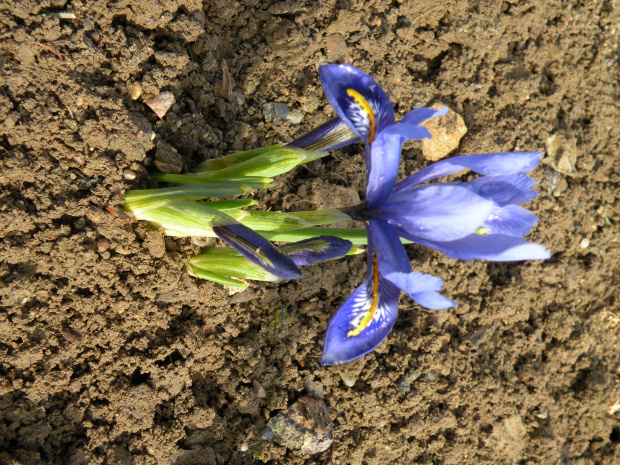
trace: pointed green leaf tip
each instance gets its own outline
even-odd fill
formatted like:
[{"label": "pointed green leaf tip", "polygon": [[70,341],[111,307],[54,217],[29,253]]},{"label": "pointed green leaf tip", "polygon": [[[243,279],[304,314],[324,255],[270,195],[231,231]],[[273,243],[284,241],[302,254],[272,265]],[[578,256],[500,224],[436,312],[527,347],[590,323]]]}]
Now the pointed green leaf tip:
[{"label": "pointed green leaf tip", "polygon": [[[327,152],[321,151],[313,151],[292,147],[277,147],[262,152],[242,161],[238,160],[240,154],[235,154],[234,158],[230,158],[218,165],[214,163],[209,163],[208,166],[225,166],[216,170],[210,169],[208,170],[204,169],[204,165],[199,166],[198,171],[191,176],[202,177],[205,181],[212,179],[224,179],[250,176],[271,178],[287,172],[299,165],[315,160],[327,155]],[[208,162],[215,162],[215,160],[211,160]]]}]

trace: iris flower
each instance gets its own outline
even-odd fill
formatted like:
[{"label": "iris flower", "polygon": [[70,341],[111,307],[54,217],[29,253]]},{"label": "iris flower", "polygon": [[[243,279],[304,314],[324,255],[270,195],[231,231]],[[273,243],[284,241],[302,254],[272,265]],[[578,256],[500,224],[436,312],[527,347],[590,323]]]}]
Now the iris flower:
[{"label": "iris flower", "polygon": [[[340,65],[324,65],[319,70],[322,86],[328,99],[342,121],[366,142],[367,184],[365,201],[359,206],[346,210],[347,214],[365,223],[368,235],[368,278],[342,305],[330,321],[326,334],[321,362],[325,365],[345,363],[369,353],[385,339],[396,321],[400,292],[404,291],[419,305],[432,309],[448,308],[457,304],[439,294],[443,284],[441,279],[425,274],[413,272],[400,237],[438,250],[451,257],[464,260],[481,259],[496,261],[540,259],[549,258],[549,253],[543,246],[522,240],[538,218],[518,205],[534,199],[537,194],[529,188],[535,183],[524,173],[534,168],[540,161],[541,153],[507,153],[461,156],[438,162],[423,169],[396,184],[402,145],[405,140],[432,137],[428,130],[420,124],[429,119],[445,114],[446,109],[436,110],[425,108],[416,108],[395,124],[393,106],[386,94],[372,78],[352,66]],[[484,176],[468,182],[423,183],[464,170],[469,169]]]}]

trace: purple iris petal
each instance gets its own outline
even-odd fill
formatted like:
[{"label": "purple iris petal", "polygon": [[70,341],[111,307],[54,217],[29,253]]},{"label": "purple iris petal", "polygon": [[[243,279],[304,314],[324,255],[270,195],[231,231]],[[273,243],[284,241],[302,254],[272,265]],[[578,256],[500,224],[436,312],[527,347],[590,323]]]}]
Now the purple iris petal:
[{"label": "purple iris petal", "polygon": [[213,226],[214,233],[221,239],[250,261],[255,264],[263,268],[278,278],[287,279],[294,279],[299,278],[303,275],[292,259],[280,251],[264,237],[243,225],[236,223],[231,223],[236,220],[231,218],[229,224],[221,224],[217,226]]},{"label": "purple iris petal", "polygon": [[368,142],[372,142],[375,136],[387,126],[394,123],[394,117],[393,106],[388,97],[374,79],[356,68],[348,65],[324,65],[319,68],[319,75],[325,95],[342,120],[346,122],[357,134]]},{"label": "purple iris petal", "polygon": [[484,226],[489,229],[491,234],[499,234],[511,236],[522,237],[529,233],[532,228],[538,221],[538,217],[529,211],[517,205],[508,205],[504,207],[494,207]]},{"label": "purple iris petal", "polygon": [[[429,130],[425,127],[401,122],[387,126],[379,133],[367,152],[367,169],[369,173],[366,194],[367,209],[375,209],[385,202],[394,188],[399,168],[402,145],[407,139],[418,140],[431,137]],[[436,114],[438,110],[421,108],[416,118],[410,119],[422,122]]]},{"label": "purple iris petal", "polygon": [[424,240],[447,241],[458,239],[474,232],[483,225],[494,207],[494,203],[481,197],[463,186],[453,185],[432,184],[391,195],[384,205],[371,213],[388,221],[390,225],[394,227],[400,236],[405,231],[409,236]]},{"label": "purple iris petal", "polygon": [[359,138],[355,132],[340,118],[334,118],[292,142],[286,145],[286,147],[295,147],[310,150],[332,151],[354,143],[358,142]]},{"label": "purple iris petal", "polygon": [[538,193],[530,188],[537,183],[525,173],[518,173],[516,174],[501,176],[484,176],[476,178],[463,184],[465,186],[485,198],[493,200],[498,206],[504,206],[512,204],[519,205],[526,203],[536,198]]},{"label": "purple iris petal", "polygon": [[447,298],[437,292],[431,291],[427,291],[414,294],[411,297],[417,304],[428,309],[437,310],[441,310],[449,308],[458,306],[457,302]]},{"label": "purple iris petal", "polygon": [[351,241],[332,236],[320,236],[315,238],[312,238],[289,244],[280,247],[279,250],[284,253],[298,266],[309,265],[319,261],[324,261],[344,256],[348,253],[352,245]]},{"label": "purple iris petal", "polygon": [[380,274],[407,294],[418,304],[427,308],[440,309],[456,306],[456,303],[438,294],[443,286],[443,281],[436,277],[412,271],[408,257],[398,236],[385,220],[378,218],[370,218],[368,227],[369,241],[376,254]]},{"label": "purple iris petal", "polygon": [[[346,300],[331,319],[326,332],[321,363],[325,365],[333,365],[345,363],[358,358],[374,350],[387,336],[395,323],[397,315],[400,290],[388,281],[379,276],[376,282],[378,286],[377,293],[373,291],[373,277],[357,288]],[[364,324],[364,318],[372,311],[371,319],[359,334],[351,335]]]},{"label": "purple iris petal", "polygon": [[378,135],[376,139],[373,143],[367,150],[367,164],[368,176],[366,192],[366,198],[367,208],[371,209],[376,208],[383,204],[390,194],[395,184],[399,168],[401,148],[404,141],[404,138],[396,134],[388,134],[384,131]]},{"label": "purple iris petal", "polygon": [[538,165],[543,154],[539,152],[515,152],[513,153],[496,153],[488,154],[459,156],[439,161],[424,168],[415,173],[396,185],[394,191],[399,192],[416,186],[427,181],[453,174],[465,169],[469,169],[477,173],[485,175],[494,176],[514,174],[522,172],[529,172]]},{"label": "purple iris petal", "polygon": [[542,245],[529,242],[519,237],[496,234],[486,235],[472,234],[457,240],[446,242],[420,240],[403,232],[401,236],[425,246],[436,249],[449,257],[465,261],[472,260],[507,261],[540,260],[550,258],[550,252]]},{"label": "purple iris petal", "polygon": [[402,119],[400,123],[402,124],[415,125],[419,125],[428,120],[433,118],[442,116],[448,113],[448,107],[443,107],[440,109],[436,109],[424,107],[420,107],[412,110],[404,117]]},{"label": "purple iris petal", "polygon": [[384,277],[388,277],[394,273],[410,273],[412,269],[404,247],[396,233],[385,220],[377,217],[370,217],[367,227],[367,231],[369,240],[369,248],[373,250],[376,255],[380,272]]}]

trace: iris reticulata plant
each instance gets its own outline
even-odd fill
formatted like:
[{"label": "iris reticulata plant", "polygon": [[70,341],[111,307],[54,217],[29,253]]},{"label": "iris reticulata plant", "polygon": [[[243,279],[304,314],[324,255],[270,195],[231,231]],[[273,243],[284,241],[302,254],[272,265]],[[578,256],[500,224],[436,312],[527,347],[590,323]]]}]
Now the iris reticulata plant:
[{"label": "iris reticulata plant", "polygon": [[[206,248],[188,261],[186,268],[191,275],[225,284],[244,287],[244,279],[275,281],[301,277],[300,266],[359,252],[352,244],[367,244],[368,269],[366,281],[347,298],[330,321],[324,341],[322,363],[326,365],[345,363],[369,353],[387,337],[396,320],[400,293],[404,292],[420,306],[431,309],[444,309],[457,304],[439,293],[444,285],[442,279],[413,271],[403,244],[412,242],[435,249],[450,257],[463,260],[513,261],[549,258],[549,252],[542,246],[523,239],[539,218],[520,206],[538,195],[531,188],[535,183],[526,173],[539,165],[541,153],[500,153],[459,156],[437,162],[396,183],[402,146],[407,139],[417,140],[432,137],[423,122],[446,114],[447,109],[416,108],[396,123],[392,102],[374,79],[349,65],[324,65],[319,70],[323,90],[339,116],[289,144],[267,147],[204,162],[192,173],[183,175],[159,174],[157,180],[183,184],[178,187],[127,192],[125,205],[136,217],[162,225],[166,234],[176,236],[216,236],[234,249],[215,247]],[[271,187],[272,178],[302,164],[325,156],[327,152],[361,140],[366,144],[367,183],[365,200],[362,204],[339,209],[285,213],[250,209],[257,203],[251,199],[217,200],[213,198],[245,194],[251,190]],[[467,169],[482,176],[469,181],[431,182]],[[366,229],[329,228],[321,226],[348,220],[361,221]],[[273,245],[270,240],[291,242],[279,247]]]},{"label": "iris reticulata plant", "polygon": [[[328,99],[342,120],[366,142],[367,178],[366,199],[361,205],[345,210],[354,219],[363,221],[368,231],[368,278],[341,306],[329,323],[324,344],[322,363],[327,365],[348,362],[370,352],[385,339],[395,323],[400,291],[404,291],[419,305],[432,309],[443,309],[457,304],[438,293],[444,283],[438,278],[414,272],[399,236],[416,243],[437,249],[449,256],[460,259],[513,260],[545,259],[550,253],[542,246],[522,240],[537,220],[537,216],[518,206],[536,197],[536,193],[530,189],[534,182],[524,173],[534,168],[540,161],[541,153],[509,153],[463,156],[436,163],[396,184],[402,145],[406,139],[419,139],[432,136],[420,123],[444,113],[426,108],[414,109],[395,125],[393,107],[387,96],[373,79],[355,68],[343,65],[326,65],[319,70],[322,86]],[[466,183],[452,182],[422,185],[427,181],[458,172],[466,168],[486,176]]]}]

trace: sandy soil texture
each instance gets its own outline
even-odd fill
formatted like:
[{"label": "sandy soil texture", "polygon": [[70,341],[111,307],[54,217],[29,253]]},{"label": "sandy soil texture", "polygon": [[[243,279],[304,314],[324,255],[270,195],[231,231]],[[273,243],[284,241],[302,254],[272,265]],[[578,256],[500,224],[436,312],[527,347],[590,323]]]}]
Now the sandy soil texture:
[{"label": "sandy soil texture", "polygon": [[[150,0],[6,1],[0,7],[0,463],[13,464],[366,464],[618,464],[620,421],[620,277],[619,64],[620,5],[617,0],[559,1],[283,0]],[[392,97],[399,117],[414,107],[441,102],[462,115],[469,130],[456,154],[543,149],[552,135],[575,166],[559,174],[546,164],[533,171],[542,195],[529,206],[541,219],[529,239],[546,244],[554,256],[544,263],[461,263],[416,245],[407,247],[414,269],[444,278],[446,295],[460,303],[458,308],[440,312],[423,311],[403,296],[398,321],[389,338],[374,353],[346,366],[325,368],[318,363],[328,318],[366,275],[363,255],[306,268],[302,280],[256,286],[253,301],[232,304],[226,288],[185,275],[182,265],[205,241],[165,238],[161,231],[143,223],[123,224],[105,209],[121,207],[127,189],[155,187],[156,154],[168,145],[177,149],[185,169],[219,155],[290,140],[334,115],[318,83],[317,65],[328,62],[348,62],[373,75]],[[290,210],[351,205],[364,193],[363,148],[349,147],[283,176],[271,191],[256,194],[266,208]],[[267,420],[306,394],[325,400],[334,423],[334,449],[305,458],[260,437]],[[300,124],[262,117],[264,103],[282,102],[305,116]],[[162,120],[143,102],[163,91],[173,92],[176,102]],[[401,178],[426,164],[418,142],[403,151]],[[221,93],[224,61],[232,82],[231,92]],[[264,387],[266,398],[258,397],[254,380]],[[56,12],[75,13],[75,19],[57,18]]]}]

